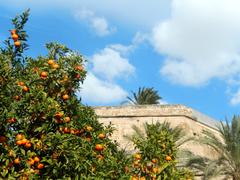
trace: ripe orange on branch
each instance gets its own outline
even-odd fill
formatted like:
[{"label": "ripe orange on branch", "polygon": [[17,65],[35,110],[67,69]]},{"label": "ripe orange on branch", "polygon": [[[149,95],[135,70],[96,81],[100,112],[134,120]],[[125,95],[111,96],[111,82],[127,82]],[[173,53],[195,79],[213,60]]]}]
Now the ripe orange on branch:
[{"label": "ripe orange on branch", "polygon": [[104,139],[105,138],[105,134],[101,133],[98,135],[99,140],[100,139]]},{"label": "ripe orange on branch", "polygon": [[39,169],[43,169],[44,168],[44,164],[41,163],[37,165],[38,170]]},{"label": "ripe orange on branch", "polygon": [[17,83],[19,86],[24,86],[24,82],[21,81]]},{"label": "ripe orange on branch", "polygon": [[35,158],[34,156],[34,162],[38,163],[39,161],[40,163],[40,158],[36,156]]},{"label": "ripe orange on branch", "polygon": [[17,134],[16,137],[17,140],[22,140],[24,137],[24,135],[22,134]]},{"label": "ripe orange on branch", "polygon": [[15,123],[16,122],[16,118],[10,118],[6,121],[8,121],[8,123]]},{"label": "ripe orange on branch", "polygon": [[51,65],[52,65],[56,62],[53,60],[48,60],[48,64]]},{"label": "ripe orange on branch", "polygon": [[25,145],[26,148],[29,148],[33,145],[29,142],[27,142]]},{"label": "ripe orange on branch", "polygon": [[29,90],[30,89],[26,86],[23,86],[23,90],[24,92],[28,92]]},{"label": "ripe orange on branch", "polygon": [[137,153],[134,155],[135,160],[136,159],[137,160],[141,160],[141,154]]},{"label": "ripe orange on branch", "polygon": [[151,163],[155,163],[153,164],[157,163],[157,158],[156,160],[155,158],[151,160],[153,162]]},{"label": "ripe orange on branch", "polygon": [[75,70],[79,71],[83,71],[83,67],[79,65],[77,66],[75,66]]},{"label": "ripe orange on branch", "polygon": [[62,99],[66,101],[67,100],[69,99],[69,95],[68,94],[64,94],[62,97]]},{"label": "ripe orange on branch", "polygon": [[165,161],[171,161],[172,159],[172,157],[168,155],[168,157],[167,155],[165,159],[167,160]]},{"label": "ripe orange on branch", "polygon": [[22,98],[21,97],[17,95],[13,98],[18,101]]},{"label": "ripe orange on branch", "polygon": [[17,157],[14,161],[15,164],[20,164],[20,159],[18,158]]},{"label": "ripe orange on branch", "polygon": [[18,40],[19,36],[17,34],[13,34],[12,37],[13,40],[16,41]]},{"label": "ripe orange on branch", "polygon": [[94,129],[90,126],[86,126],[86,130],[89,132],[93,130]]},{"label": "ripe orange on branch", "polygon": [[99,144],[96,144],[95,149],[97,151],[102,151],[104,149],[103,145]]},{"label": "ripe orange on branch", "polygon": [[65,122],[68,123],[70,122],[70,117],[65,117]]},{"label": "ripe orange on branch", "polygon": [[61,119],[63,117],[63,113],[59,112],[58,111],[55,115],[56,120],[57,119]]},{"label": "ripe orange on branch", "polygon": [[20,47],[21,46],[21,42],[19,41],[15,41],[14,43],[15,47]]},{"label": "ripe orange on branch", "polygon": [[42,79],[46,79],[48,75],[48,73],[44,71],[42,72],[41,72],[40,76]]},{"label": "ripe orange on branch", "polygon": [[34,165],[34,161],[31,157],[27,162],[30,166]]},{"label": "ripe orange on branch", "polygon": [[11,31],[10,29],[11,35],[16,34],[16,29],[12,29]]},{"label": "ripe orange on branch", "polygon": [[57,63],[53,63],[55,64],[52,64],[52,68],[55,69],[59,68],[59,65]]}]

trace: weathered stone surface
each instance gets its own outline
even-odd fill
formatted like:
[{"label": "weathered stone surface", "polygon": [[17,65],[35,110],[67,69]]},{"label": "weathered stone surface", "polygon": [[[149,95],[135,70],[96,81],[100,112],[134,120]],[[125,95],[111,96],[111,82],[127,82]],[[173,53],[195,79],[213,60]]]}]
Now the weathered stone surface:
[{"label": "weathered stone surface", "polygon": [[[114,106],[104,107],[94,107],[96,113],[98,117],[100,122],[106,125],[110,123],[117,129],[111,137],[119,143],[121,147],[129,151],[134,151],[134,148],[131,142],[130,142],[124,138],[124,135],[128,135],[133,133],[132,125],[135,125],[141,128],[139,129],[144,129],[143,124],[146,123],[165,122],[163,121],[170,122],[171,126],[176,126],[180,125],[184,130],[188,136],[192,136],[197,138],[202,136],[202,130],[208,130],[213,132],[218,135],[216,128],[220,121],[217,121],[192,109],[182,105],[145,105],[143,106],[120,106],[112,107]],[[181,147],[190,150],[196,154],[212,158],[216,157],[216,153],[207,147],[200,144],[196,142],[190,142]]]}]

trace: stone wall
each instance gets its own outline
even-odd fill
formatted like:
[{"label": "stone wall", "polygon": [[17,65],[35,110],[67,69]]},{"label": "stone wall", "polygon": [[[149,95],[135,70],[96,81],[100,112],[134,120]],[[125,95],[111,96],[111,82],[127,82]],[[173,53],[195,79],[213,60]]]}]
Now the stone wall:
[{"label": "stone wall", "polygon": [[[201,136],[203,129],[211,131],[217,134],[216,126],[219,122],[197,111],[182,105],[145,105],[143,106],[120,106],[112,107],[114,106],[104,107],[96,107],[94,108],[100,122],[106,125],[110,124],[117,129],[113,134],[112,138],[118,142],[121,147],[129,151],[134,151],[134,148],[131,142],[130,142],[124,138],[124,135],[128,135],[133,133],[132,125],[135,125],[141,128],[139,129],[144,129],[143,125],[146,121],[148,123],[163,122],[165,121],[170,123],[172,127],[180,125],[184,130],[188,136],[195,137],[197,138]],[[217,155],[207,147],[203,146],[196,142],[190,142],[181,147],[188,149],[196,154],[201,155],[212,158]]]}]

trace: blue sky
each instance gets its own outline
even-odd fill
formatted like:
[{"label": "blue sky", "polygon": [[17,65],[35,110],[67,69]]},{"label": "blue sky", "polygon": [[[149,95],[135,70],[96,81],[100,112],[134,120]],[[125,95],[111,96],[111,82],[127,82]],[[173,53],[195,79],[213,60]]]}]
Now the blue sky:
[{"label": "blue sky", "polygon": [[233,0],[158,0],[150,2],[146,0],[140,1],[134,0],[130,1],[124,0],[118,1],[104,0],[100,1],[92,0],[88,1],[78,0],[44,0],[37,2],[26,0],[10,0],[0,2],[0,42],[8,36],[8,31],[11,27],[10,19],[27,8],[31,8],[31,15],[26,28],[29,35],[30,50],[26,53],[35,57],[46,52],[44,44],[51,41],[57,41],[83,54],[88,61],[88,76],[80,92],[84,103],[90,105],[117,105],[126,100],[126,96],[131,95],[131,91],[137,91],[139,86],[152,87],[158,90],[165,103],[174,104],[183,104],[220,120],[239,113],[240,95],[240,58],[239,54],[240,46],[240,13],[239,8],[240,2]]}]

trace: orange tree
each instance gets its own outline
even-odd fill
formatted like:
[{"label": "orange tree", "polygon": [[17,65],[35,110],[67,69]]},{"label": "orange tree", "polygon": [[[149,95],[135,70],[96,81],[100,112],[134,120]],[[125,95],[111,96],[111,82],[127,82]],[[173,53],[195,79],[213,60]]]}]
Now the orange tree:
[{"label": "orange tree", "polygon": [[171,128],[169,123],[161,123],[151,124],[145,123],[145,132],[142,132],[138,127],[134,126],[135,133],[131,136],[127,136],[134,144],[138,152],[132,155],[132,161],[131,165],[127,168],[131,175],[131,179],[134,180],[140,179],[141,180],[149,179],[172,180],[178,179],[187,180],[192,180],[192,174],[189,170],[177,168],[177,152],[179,151],[178,146],[191,139],[184,138],[184,133],[180,127]]},{"label": "orange tree", "polygon": [[24,30],[24,26],[28,19],[29,13],[29,9],[22,14],[12,20],[14,27],[10,32],[10,37],[3,43],[6,45],[0,48],[0,179],[121,179],[128,178],[128,174],[125,173],[125,167],[127,163],[127,159],[123,152],[117,149],[117,145],[110,140],[108,136],[111,135],[113,129],[109,126],[105,127],[96,120],[96,117],[92,109],[81,104],[81,101],[76,97],[76,92],[85,78],[86,74],[83,64],[83,57],[79,54],[58,43],[47,43],[48,56],[40,56],[34,59],[23,54],[28,47],[27,42],[27,35]]}]

